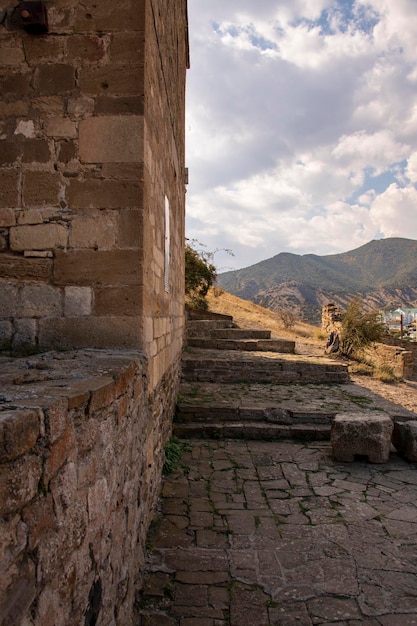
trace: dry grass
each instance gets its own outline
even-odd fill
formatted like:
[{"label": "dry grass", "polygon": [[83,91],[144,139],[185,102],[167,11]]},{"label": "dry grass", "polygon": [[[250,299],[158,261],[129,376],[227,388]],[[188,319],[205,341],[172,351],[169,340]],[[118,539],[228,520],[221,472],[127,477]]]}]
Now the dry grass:
[{"label": "dry grass", "polygon": [[235,323],[240,327],[272,330],[272,338],[302,339],[322,347],[326,338],[321,333],[319,328],[300,321],[296,321],[294,326],[286,330],[278,314],[263,307],[242,299],[216,288],[210,290],[207,299],[211,311],[233,316]]}]

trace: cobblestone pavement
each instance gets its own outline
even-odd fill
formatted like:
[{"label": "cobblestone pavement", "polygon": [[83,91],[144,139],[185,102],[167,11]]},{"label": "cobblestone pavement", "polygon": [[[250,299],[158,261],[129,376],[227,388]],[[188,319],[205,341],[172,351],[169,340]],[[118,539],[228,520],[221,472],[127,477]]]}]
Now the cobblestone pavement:
[{"label": "cobblestone pavement", "polygon": [[392,454],[388,464],[374,465],[358,460],[351,464],[336,463],[332,458],[329,442],[302,444],[290,442],[199,441],[193,440],[183,454],[178,468],[164,480],[160,514],[148,537],[149,550],[145,586],[138,598],[137,624],[145,626],[310,626],[315,625],[338,626],[417,626],[417,467]]}]

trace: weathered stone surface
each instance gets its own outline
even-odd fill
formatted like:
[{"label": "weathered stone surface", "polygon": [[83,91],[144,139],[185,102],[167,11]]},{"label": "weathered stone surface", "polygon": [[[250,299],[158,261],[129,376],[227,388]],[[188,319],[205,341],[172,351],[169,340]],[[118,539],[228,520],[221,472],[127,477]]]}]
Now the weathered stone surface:
[{"label": "weathered stone surface", "polygon": [[0,208],[13,208],[18,206],[18,189],[19,175],[17,171],[11,170],[0,170]]},{"label": "weathered stone surface", "polygon": [[144,121],[142,116],[115,116],[95,117],[84,120],[80,123],[79,134],[79,146],[80,158],[87,163],[106,162],[114,163],[121,162],[137,162],[143,160],[143,143]]},{"label": "weathered stone surface", "polygon": [[38,171],[30,171],[25,173],[23,188],[23,195],[24,203],[26,207],[36,206],[55,205],[58,203],[58,196],[62,183],[60,175],[48,172]]},{"label": "weathered stone surface", "polygon": [[50,223],[51,224],[27,225],[18,226],[10,228],[10,244],[11,250],[17,251],[30,250],[51,250],[57,248],[62,248],[66,246],[67,242],[68,232],[66,227],[60,224]]},{"label": "weathered stone surface", "polygon": [[45,281],[51,278],[52,270],[52,263],[50,259],[27,258],[20,256],[15,256],[7,254],[0,254],[0,274],[3,279],[12,279],[13,281],[24,280],[38,280]]},{"label": "weathered stone surface", "polygon": [[0,463],[12,461],[32,449],[37,440],[40,435],[40,417],[37,411],[30,410],[22,411],[4,411],[0,412]]},{"label": "weathered stone surface", "polygon": [[114,251],[92,251],[86,250],[70,252],[65,252],[57,250],[54,268],[54,282],[58,285],[103,285],[115,286],[120,285],[137,285],[142,283],[142,264],[140,251],[136,250]]},{"label": "weathered stone surface", "polygon": [[331,442],[334,456],[337,461],[353,462],[355,455],[366,455],[372,463],[386,463],[389,459],[393,422],[386,413],[368,412],[366,413],[346,413],[337,415],[332,423],[331,436]]},{"label": "weathered stone surface", "polygon": [[405,422],[397,421],[394,424],[394,428],[392,441],[398,452],[411,462],[417,462],[417,421],[415,420]]}]

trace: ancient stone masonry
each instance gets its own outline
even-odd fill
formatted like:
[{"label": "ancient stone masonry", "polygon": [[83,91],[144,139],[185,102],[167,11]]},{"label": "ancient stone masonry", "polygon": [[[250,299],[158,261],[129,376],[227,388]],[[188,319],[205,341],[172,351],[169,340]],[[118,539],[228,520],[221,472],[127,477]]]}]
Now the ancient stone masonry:
[{"label": "ancient stone masonry", "polygon": [[36,37],[14,27],[9,19],[0,28],[0,123],[1,127],[0,182],[0,340],[2,347],[95,347],[140,348],[160,357],[153,363],[155,384],[181,343],[183,319],[183,259],[185,182],[184,149],[185,70],[188,63],[186,2],[154,0],[90,1],[61,0],[48,4],[49,35]]},{"label": "ancient stone masonry", "polygon": [[[135,579],[140,579],[145,539],[159,490],[164,448],[170,435],[179,376],[184,327],[184,237],[185,175],[184,156],[185,76],[188,63],[187,0],[84,0],[55,0],[46,3],[50,31],[42,36],[29,34],[16,25],[17,0],[5,0],[6,17],[0,25],[0,346],[0,464],[0,626],[124,625],[131,623]],[[36,357],[23,355],[48,350]]]}]

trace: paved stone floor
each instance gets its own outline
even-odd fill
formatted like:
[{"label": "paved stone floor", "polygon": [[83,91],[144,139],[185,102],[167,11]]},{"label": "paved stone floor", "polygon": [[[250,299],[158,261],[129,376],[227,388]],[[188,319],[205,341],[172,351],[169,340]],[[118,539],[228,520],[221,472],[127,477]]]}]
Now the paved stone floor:
[{"label": "paved stone floor", "polygon": [[148,560],[145,586],[138,598],[137,624],[144,626],[310,626],[314,625],[339,626],[417,626],[417,467],[392,454],[388,464],[374,465],[360,459],[351,464],[336,463],[332,458],[330,444],[326,442],[303,444],[289,442],[195,441],[183,453],[179,467],[164,480],[160,515],[148,536]]}]

